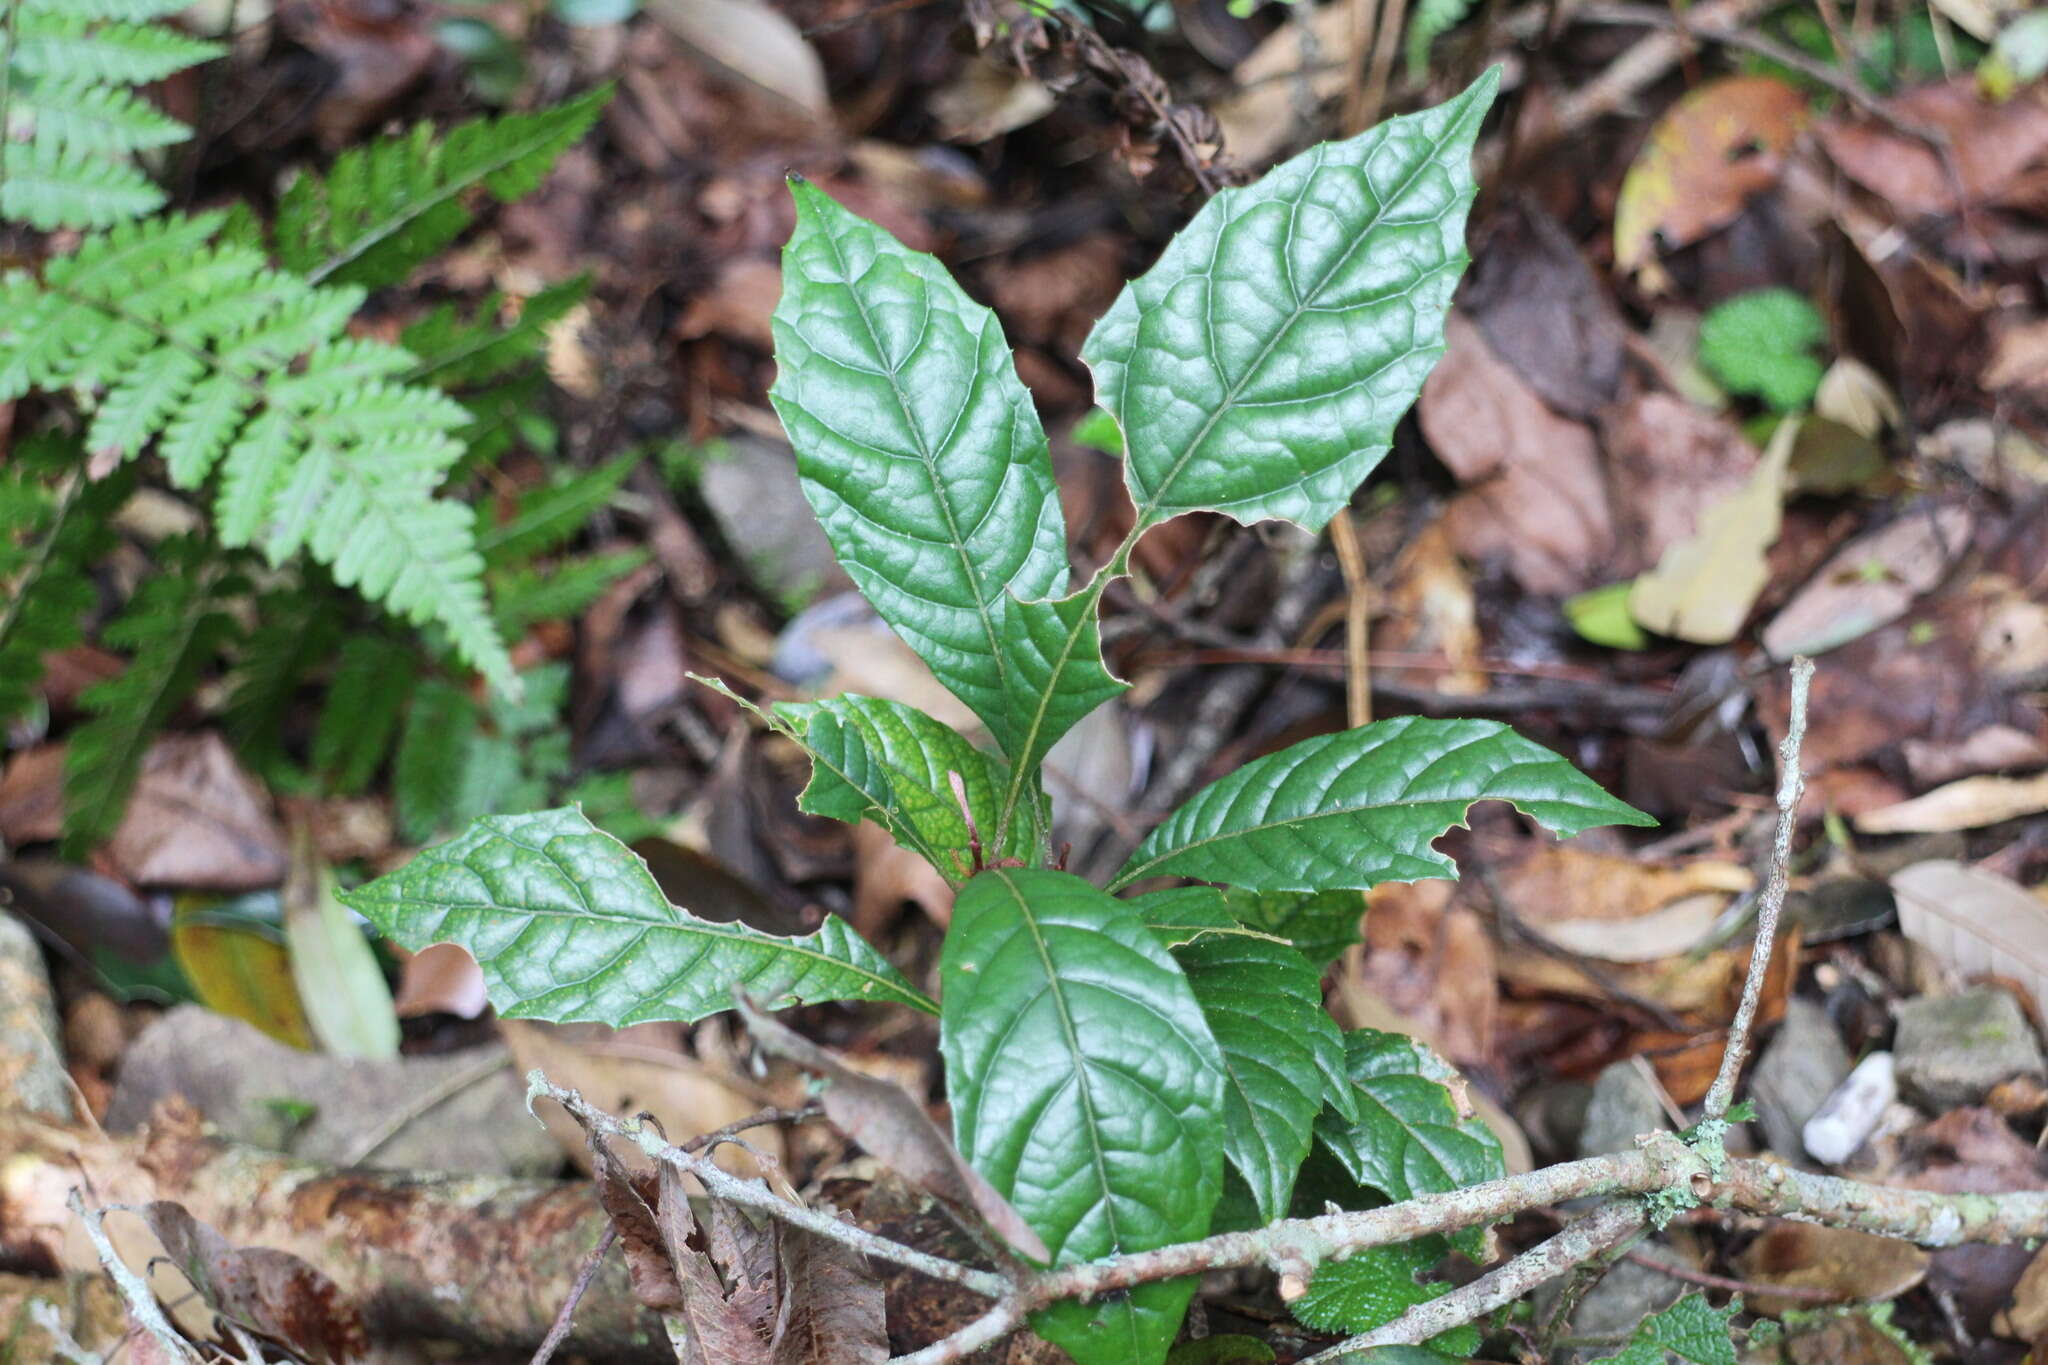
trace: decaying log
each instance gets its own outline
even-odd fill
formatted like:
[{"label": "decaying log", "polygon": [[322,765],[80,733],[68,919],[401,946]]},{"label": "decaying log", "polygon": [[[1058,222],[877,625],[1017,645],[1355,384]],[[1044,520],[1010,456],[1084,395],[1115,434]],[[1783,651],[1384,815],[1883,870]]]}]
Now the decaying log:
[{"label": "decaying log", "polygon": [[40,949],[27,925],[10,913],[0,910],[0,1108],[20,1108],[52,1118],[69,1120],[74,1114],[74,1100],[60,1051],[57,1014]]},{"label": "decaying log", "polygon": [[[98,1204],[175,1200],[238,1245],[292,1251],[326,1273],[362,1310],[373,1338],[390,1341],[447,1340],[480,1350],[530,1351],[543,1338],[605,1220],[590,1183],[327,1169],[206,1136],[190,1111],[167,1105],[147,1129],[131,1138],[111,1138],[45,1122],[20,1112],[0,1114],[0,1254],[82,1270],[94,1268],[65,1202],[74,1185]],[[673,1360],[658,1319],[634,1302],[621,1260],[608,1261],[580,1303],[565,1353],[621,1362]],[[140,1220],[117,1213],[106,1223],[111,1234],[141,1237]]]}]

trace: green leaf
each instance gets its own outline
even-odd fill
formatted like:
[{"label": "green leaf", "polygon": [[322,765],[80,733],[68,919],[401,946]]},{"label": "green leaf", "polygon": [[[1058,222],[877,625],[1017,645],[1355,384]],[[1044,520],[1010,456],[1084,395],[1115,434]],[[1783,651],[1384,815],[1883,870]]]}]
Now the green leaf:
[{"label": "green leaf", "polygon": [[[1397,1203],[1423,1193],[1441,1193],[1506,1176],[1500,1142],[1478,1118],[1460,1119],[1444,1081],[1455,1079],[1456,1072],[1423,1045],[1404,1035],[1367,1029],[1346,1033],[1347,1071],[1359,1098],[1359,1120],[1353,1124],[1327,1113],[1317,1123],[1317,1137],[1353,1178]],[[1475,1227],[1455,1234],[1453,1245],[1475,1259],[1483,1257],[1484,1229]]]},{"label": "green leaf", "polygon": [[0,476],[0,639],[0,727],[14,720],[35,702],[45,657],[80,642],[98,596],[91,571],[117,542],[112,519],[133,488],[133,479],[126,470],[94,483],[85,478],[84,453],[71,442],[39,434],[17,441]]},{"label": "green leaf", "polygon": [[1213,887],[1194,887],[1152,893],[1131,902],[1179,961],[1222,1056],[1226,1074],[1224,1150],[1253,1195],[1263,1223],[1286,1215],[1297,1172],[1312,1146],[1315,1120],[1327,1094],[1338,1099],[1345,1116],[1357,1118],[1357,1105],[1345,1072],[1344,1036],[1323,1007],[1319,973],[1292,947],[1245,931],[1225,907],[1222,894]]},{"label": "green leaf", "polygon": [[545,621],[573,619],[593,604],[610,586],[649,560],[649,550],[633,547],[558,560],[543,566],[523,566],[491,576],[492,611],[498,629],[510,638],[518,638],[531,626]]},{"label": "green leaf", "polygon": [[1664,1309],[1649,1315],[1638,1326],[1629,1344],[1621,1352],[1601,1357],[1593,1365],[1664,1365],[1674,1357],[1691,1365],[1736,1365],[1737,1360],[1731,1323],[1740,1306],[1739,1299],[1720,1311],[1711,1307],[1702,1295],[1690,1294]]},{"label": "green leaf", "polygon": [[597,511],[609,504],[622,482],[640,462],[641,453],[635,450],[597,467],[522,493],[512,517],[494,525],[485,508],[479,507],[475,542],[486,563],[494,568],[510,565],[557,548],[577,533]]},{"label": "green leaf", "polygon": [[465,197],[480,185],[501,202],[510,202],[534,190],[561,152],[581,138],[607,104],[613,89],[607,84],[550,108],[463,123],[443,133],[424,123],[402,137],[386,138],[343,153],[325,175],[303,174],[287,188],[280,202],[274,237],[280,260],[312,282],[353,283],[376,287],[397,283],[454,239],[473,217]]},{"label": "green leaf", "polygon": [[[784,255],[784,291],[774,317],[778,377],[770,396],[795,447],[803,488],[844,567],[877,611],[924,658],[940,681],[980,716],[1019,772],[1032,771],[1051,743],[1088,708],[1123,688],[1100,666],[1098,642],[1074,640],[1092,632],[1094,597],[1085,593],[1064,611],[1047,599],[1063,592],[1070,577],[1062,513],[1042,432],[1030,397],[1017,378],[995,315],[971,301],[942,266],[860,219],[806,182],[795,182],[797,226]],[[1076,631],[1085,610],[1091,632]]]},{"label": "green leaf", "polygon": [[307,829],[295,828],[285,883],[281,893],[281,914],[291,973],[313,1038],[331,1055],[388,1060],[399,1055],[400,1029],[391,992],[372,948],[355,919],[336,897],[335,876],[314,847]]},{"label": "green leaf", "polygon": [[1455,867],[1430,844],[1463,819],[1477,800],[1505,800],[1564,837],[1607,824],[1650,825],[1654,820],[1607,794],[1560,756],[1519,736],[1499,722],[1402,717],[1302,742],[1252,763],[1198,791],[1144,841],[1110,887],[1165,874],[1218,882],[1258,891],[1367,889],[1382,882],[1455,876]]},{"label": "green leaf", "polygon": [[951,880],[964,881],[970,864],[970,832],[951,780],[957,774],[988,860],[1007,857],[1027,860],[1042,850],[1042,833],[1048,819],[1042,803],[1035,806],[1036,824],[1017,823],[1000,849],[992,844],[1009,772],[1001,760],[977,749],[948,726],[910,705],[845,693],[821,702],[775,705],[772,714],[811,755],[814,775],[798,800],[803,811],[851,823],[869,818]]},{"label": "green leaf", "polygon": [[1227,909],[1242,925],[1286,940],[1319,971],[1329,966],[1350,946],[1361,942],[1360,927],[1365,905],[1356,891],[1258,893],[1228,887],[1223,893]]},{"label": "green leaf", "polygon": [[1787,288],[1771,288],[1738,295],[1712,308],[1700,319],[1699,362],[1730,392],[1759,396],[1777,411],[1788,412],[1806,407],[1812,400],[1824,373],[1814,351],[1827,341],[1826,322],[1808,299]]},{"label": "green leaf", "polygon": [[470,744],[481,723],[480,709],[464,689],[442,679],[430,679],[421,683],[413,694],[398,745],[393,777],[396,822],[403,837],[414,842],[426,839],[452,823],[464,788]]},{"label": "green leaf", "polygon": [[312,758],[314,769],[327,776],[333,792],[347,795],[363,791],[383,763],[413,690],[419,665],[411,650],[385,635],[358,631],[344,641],[314,735]]},{"label": "green leaf", "polygon": [[[943,950],[941,1044],[959,1149],[1042,1235],[1059,1265],[1166,1245],[1204,1236],[1220,1190],[1226,1105],[1223,1063],[1188,980],[1130,903],[1112,899],[1077,877],[1058,872],[993,869],[962,888]],[[1080,1365],[1157,1365],[1171,1344],[1194,1286],[1191,1279],[1150,1284],[1098,1302],[1063,1304],[1033,1317],[1033,1330],[1067,1350]]]},{"label": "green leaf", "polygon": [[1395,427],[1443,349],[1443,324],[1465,256],[1464,224],[1474,191],[1469,152],[1500,79],[1495,67],[1453,101],[1381,124],[1348,141],[1323,144],[1283,164],[1254,185],[1217,193],[1173,241],[1150,272],[1129,284],[1092,333],[1081,353],[1095,375],[1098,401],[1117,418],[1126,442],[1126,477],[1143,527],[1192,510],[1216,509],[1243,523],[1282,517],[1319,531],[1386,453]]},{"label": "green leaf", "polygon": [[422,853],[406,866],[341,898],[404,947],[417,950],[436,942],[454,942],[479,960],[491,1002],[503,1016],[564,1022],[591,1020],[619,1027],[648,1020],[694,1021],[731,1007],[736,986],[769,1009],[834,1000],[888,1001],[935,1013],[937,1007],[836,916],[808,936],[785,938],[697,918],[665,900],[641,858],[571,808],[529,814],[485,817],[455,839]]},{"label": "green leaf", "polygon": [[[1352,1333],[1365,1332],[1394,1320],[1414,1306],[1442,1295],[1451,1285],[1420,1282],[1417,1277],[1434,1269],[1451,1250],[1442,1236],[1429,1236],[1404,1243],[1368,1248],[1340,1262],[1325,1263],[1317,1269],[1304,1295],[1288,1306],[1293,1315],[1305,1325],[1328,1331]],[[1477,1329],[1468,1324],[1437,1335],[1428,1345],[1463,1359],[1479,1348],[1481,1337]]]}]

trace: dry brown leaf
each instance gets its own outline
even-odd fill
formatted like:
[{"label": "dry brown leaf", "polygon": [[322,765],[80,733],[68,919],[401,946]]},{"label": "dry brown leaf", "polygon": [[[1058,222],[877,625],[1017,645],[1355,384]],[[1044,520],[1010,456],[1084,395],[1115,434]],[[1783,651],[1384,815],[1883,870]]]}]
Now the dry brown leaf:
[{"label": "dry brown leaf", "polygon": [[1350,70],[1354,22],[1347,6],[1329,5],[1295,10],[1289,20],[1271,33],[1231,71],[1232,95],[1218,103],[1213,111],[1231,157],[1248,165],[1262,165],[1297,138],[1302,94],[1306,93],[1312,106],[1344,91]]},{"label": "dry brown leaf", "polygon": [[896,844],[888,832],[866,821],[853,828],[855,897],[851,923],[864,936],[875,937],[906,903],[914,905],[942,927],[950,923],[955,894],[953,886],[920,855]]},{"label": "dry brown leaf", "polygon": [[1693,535],[1707,509],[1739,492],[1755,473],[1759,455],[1732,420],[1668,393],[1644,393],[1607,409],[1599,423],[1619,539],[1616,578],[1652,566],[1673,546]]},{"label": "dry brown leaf", "polygon": [[1548,925],[1544,931],[1550,942],[1582,956],[1617,963],[1646,963],[1671,958],[1694,949],[1706,939],[1731,899],[1723,892],[1706,892],[1685,896],[1626,920],[1568,920]]},{"label": "dry brown leaf", "polygon": [[2013,1291],[2010,1304],[1996,1321],[1995,1328],[2001,1335],[2030,1342],[2048,1333],[2048,1247],[2043,1247],[2030,1262]]},{"label": "dry brown leaf", "polygon": [[774,349],[769,320],[781,295],[781,270],[774,260],[740,256],[725,262],[712,286],[696,295],[675,324],[675,336],[687,340],[714,334],[756,347],[765,353]]},{"label": "dry brown leaf", "polygon": [[1951,81],[1904,92],[1888,102],[1888,111],[1904,124],[1930,129],[1946,139],[1954,175],[1923,139],[1910,137],[1885,124],[1843,118],[1824,121],[1817,130],[1821,144],[1838,167],[1881,199],[1896,213],[1907,215],[1952,214],[1961,206],[1990,204],[2048,153],[2048,92],[2037,83],[2001,105],[1986,100],[1970,77],[1960,76]]},{"label": "dry brown leaf", "polygon": [[[1375,650],[1409,653],[1440,653],[1449,667],[1444,671],[1431,670],[1425,684],[1448,695],[1473,695],[1487,691],[1488,677],[1476,667],[1482,648],[1472,581],[1455,550],[1443,518],[1438,518],[1413,538],[1393,563],[1383,609],[1372,633]],[[1404,670],[1389,667],[1383,671],[1392,676],[1407,676]]]},{"label": "dry brown leaf", "polygon": [[[677,1049],[677,1031],[667,1025],[643,1025],[617,1032],[595,1025],[551,1025],[530,1020],[499,1020],[499,1028],[520,1073],[539,1068],[556,1085],[579,1091],[589,1103],[606,1112],[629,1115],[649,1111],[672,1142],[715,1130],[760,1111],[764,1099],[738,1076],[725,1073]],[[544,1100],[534,1110],[567,1153],[581,1164],[588,1163],[588,1146],[581,1127],[560,1105]],[[739,1145],[721,1145],[715,1157],[719,1165],[740,1175],[760,1175],[759,1163]],[[783,1142],[778,1128],[766,1126],[748,1132],[745,1142],[779,1162]],[[634,1147],[620,1153],[630,1168],[644,1169],[648,1159]]]},{"label": "dry brown leaf", "polygon": [[266,1248],[239,1249],[176,1202],[155,1201],[140,1210],[144,1220],[163,1245],[173,1263],[220,1316],[290,1347],[312,1361],[343,1362],[355,1359],[369,1350],[362,1316],[325,1274],[290,1252]]},{"label": "dry brown leaf", "polygon": [[1991,974],[2019,981],[2027,987],[2037,1009],[2048,1009],[2048,906],[2009,879],[1984,869],[1949,860],[1932,860],[1911,865],[1890,878],[1904,935],[1961,975]]},{"label": "dry brown leaf", "polygon": [[1783,486],[1799,422],[1781,422],[1761,463],[1739,491],[1705,510],[1694,535],[1669,547],[1652,570],[1638,577],[1629,594],[1629,613],[1646,629],[1699,644],[1724,644],[1736,637],[1770,575],[1765,553],[1777,539],[1781,527]]},{"label": "dry brown leaf", "polygon": [[1968,507],[1958,504],[1911,512],[1886,525],[1854,538],[1836,552],[1775,616],[1759,636],[1766,649],[1778,659],[1823,653],[1904,616],[1918,599],[1938,586],[1958,557],[1969,547],[1977,521]]},{"label": "dry brown leaf", "polygon": [[982,53],[967,59],[953,78],[929,94],[926,105],[938,123],[937,137],[944,142],[977,145],[1037,121],[1055,108],[1058,100],[1046,83]]},{"label": "dry brown leaf", "polygon": [[[1787,1221],[1771,1223],[1735,1261],[1742,1277],[1758,1284],[1833,1291],[1845,1299],[1874,1302],[1892,1299],[1918,1286],[1927,1274],[1929,1254],[1908,1242],[1844,1228],[1831,1228]],[[1768,1316],[1780,1316],[1787,1310],[1810,1306],[1798,1299],[1745,1294],[1745,1305]]]},{"label": "dry brown leaf", "polygon": [[1776,183],[1787,150],[1809,119],[1805,96],[1784,82],[1768,76],[1735,76],[1705,83],[1674,105],[1658,122],[1623,180],[1614,215],[1614,260],[1618,271],[1642,271],[1659,252],[1689,245],[1734,220],[1752,196]]},{"label": "dry brown leaf", "polygon": [[1425,384],[1417,409],[1422,428],[1434,451],[1466,488],[1446,515],[1446,527],[1460,552],[1472,559],[1503,559],[1521,585],[1532,594],[1565,595],[1595,584],[1614,549],[1614,532],[1594,434],[1585,425],[1557,415],[1495,350],[1473,323],[1455,311],[1446,322],[1447,352]]},{"label": "dry brown leaf", "polygon": [[1363,943],[1348,949],[1340,959],[1331,989],[1331,1010],[1346,1027],[1385,1027],[1375,1011],[1391,1010],[1401,1030],[1418,1036],[1455,1063],[1469,1067],[1493,1063],[1500,1000],[1493,940],[1472,910],[1453,904],[1454,882],[1432,879],[1411,883],[1384,883],[1368,894]]},{"label": "dry brown leaf", "polygon": [[2048,810],[2048,771],[2026,777],[1977,776],[1955,781],[1913,799],[1859,815],[1853,822],[1857,831],[1874,834],[1929,833],[1974,829]]},{"label": "dry brown leaf", "polygon": [[1561,924],[1629,921],[1682,899],[1704,894],[1731,896],[1754,888],[1753,873],[1736,863],[1706,859],[1668,867],[1643,863],[1628,857],[1587,851],[1568,844],[1547,844],[1499,872],[1500,882],[1519,920],[1547,932]]}]

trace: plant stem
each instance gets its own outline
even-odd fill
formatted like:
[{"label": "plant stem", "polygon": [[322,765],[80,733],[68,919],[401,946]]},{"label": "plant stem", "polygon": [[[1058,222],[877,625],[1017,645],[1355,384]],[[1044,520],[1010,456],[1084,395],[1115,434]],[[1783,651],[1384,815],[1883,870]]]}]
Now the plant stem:
[{"label": "plant stem", "polygon": [[1810,686],[1814,671],[1813,661],[1802,656],[1792,660],[1790,710],[1787,733],[1779,749],[1780,773],[1777,795],[1778,819],[1768,880],[1759,905],[1755,941],[1742,995],[1717,1074],[1703,1104],[1707,1120],[1724,1118],[1746,1059],[1750,1033],[1763,988],[1788,887],[1792,840],[1804,787],[1801,753],[1805,733]]}]

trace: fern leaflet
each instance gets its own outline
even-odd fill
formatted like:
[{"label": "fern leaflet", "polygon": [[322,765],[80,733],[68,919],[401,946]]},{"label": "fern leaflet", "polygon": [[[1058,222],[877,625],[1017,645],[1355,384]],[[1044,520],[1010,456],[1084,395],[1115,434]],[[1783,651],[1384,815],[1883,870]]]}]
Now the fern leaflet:
[{"label": "fern leaflet", "polygon": [[13,454],[13,464],[0,474],[0,726],[28,710],[42,676],[44,656],[80,642],[97,596],[89,572],[112,546],[111,518],[127,494],[132,481],[123,474],[95,483],[85,479],[82,452],[69,443],[42,436],[26,439]]},{"label": "fern leaflet", "polygon": [[279,260],[314,283],[351,283],[374,288],[398,282],[455,238],[472,220],[463,196],[479,185],[503,203],[532,192],[557,156],[586,132],[611,96],[611,86],[602,86],[563,104],[534,112],[470,121],[441,134],[430,125],[420,124],[410,134],[343,152],[325,176],[303,175],[287,189],[279,205],[275,239]]},{"label": "fern leaflet", "polygon": [[167,0],[16,0],[0,28],[1,91],[0,216],[42,229],[106,226],[155,211],[165,201],[159,188],[133,163],[134,153],[185,141],[191,131],[127,88],[152,82],[221,54],[223,48],[149,21],[184,8]]},{"label": "fern leaflet", "polygon": [[246,582],[201,541],[182,539],[164,543],[161,572],[142,582],[122,613],[101,635],[107,645],[132,651],[130,663],[120,675],[89,688],[80,699],[92,718],[72,731],[65,755],[64,856],[77,860],[114,831],[153,738],[197,684],[204,669],[238,633],[232,618],[221,609],[223,601],[246,590]]}]

